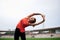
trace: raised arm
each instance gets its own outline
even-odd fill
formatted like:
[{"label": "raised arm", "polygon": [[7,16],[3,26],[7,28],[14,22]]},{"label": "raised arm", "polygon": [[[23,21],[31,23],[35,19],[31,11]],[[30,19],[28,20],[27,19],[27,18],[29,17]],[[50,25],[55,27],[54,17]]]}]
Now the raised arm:
[{"label": "raised arm", "polygon": [[42,15],[39,13],[33,13],[28,16],[27,17],[29,18],[35,15]]},{"label": "raised arm", "polygon": [[35,15],[33,14],[28,15],[26,18],[29,18]]},{"label": "raised arm", "polygon": [[45,15],[44,15],[40,13],[34,13],[34,15],[42,15],[40,16],[44,19],[43,20],[37,23],[30,24],[30,26],[35,26],[41,24],[45,21]]}]

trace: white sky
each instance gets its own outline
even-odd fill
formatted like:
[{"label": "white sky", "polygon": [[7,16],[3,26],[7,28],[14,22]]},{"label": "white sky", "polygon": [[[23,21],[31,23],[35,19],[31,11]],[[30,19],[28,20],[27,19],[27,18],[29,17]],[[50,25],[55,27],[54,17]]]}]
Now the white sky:
[{"label": "white sky", "polygon": [[60,10],[59,12],[60,8],[60,4],[59,6],[60,2],[60,0],[0,0],[0,30],[8,30],[9,29],[14,30],[18,22],[18,21],[32,13],[36,12],[43,13],[45,14],[46,18],[46,20],[44,24],[39,25],[35,27],[34,28],[30,26],[25,29],[28,30],[38,29],[45,28],[56,27],[60,26]]}]

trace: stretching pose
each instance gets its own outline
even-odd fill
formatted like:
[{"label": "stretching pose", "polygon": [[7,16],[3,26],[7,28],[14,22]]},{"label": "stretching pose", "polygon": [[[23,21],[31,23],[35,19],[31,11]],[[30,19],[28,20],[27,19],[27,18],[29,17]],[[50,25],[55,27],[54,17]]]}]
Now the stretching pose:
[{"label": "stretching pose", "polygon": [[[28,16],[19,21],[19,22],[16,27],[14,36],[14,40],[19,40],[19,35],[21,38],[21,40],[26,40],[25,33],[25,27],[32,26],[33,26],[33,27],[42,23],[45,21],[45,16],[40,13],[35,13],[31,14]],[[44,19],[40,22],[38,23],[34,23],[36,22],[36,18],[32,17],[33,16],[35,15],[42,15],[40,16]]]}]

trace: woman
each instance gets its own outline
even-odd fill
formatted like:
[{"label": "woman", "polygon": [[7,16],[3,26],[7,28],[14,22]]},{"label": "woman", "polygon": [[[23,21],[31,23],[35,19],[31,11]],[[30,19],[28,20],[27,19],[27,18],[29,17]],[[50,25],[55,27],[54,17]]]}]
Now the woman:
[{"label": "woman", "polygon": [[[19,40],[19,35],[21,38],[21,40],[26,40],[25,33],[25,28],[28,26],[33,26],[33,27],[44,22],[45,20],[45,19],[44,15],[43,15],[39,13],[32,13],[34,14],[30,14],[30,15],[26,17],[21,20],[20,21],[17,25],[15,30],[14,39],[15,40]],[[41,22],[37,23],[35,23],[36,21],[37,20],[33,17],[31,17],[35,15],[41,15],[43,19]]]}]

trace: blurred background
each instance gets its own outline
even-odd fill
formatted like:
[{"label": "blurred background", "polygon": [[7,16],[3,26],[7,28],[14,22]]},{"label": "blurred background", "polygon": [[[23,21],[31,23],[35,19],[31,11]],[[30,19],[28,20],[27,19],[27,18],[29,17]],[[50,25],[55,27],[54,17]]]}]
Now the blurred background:
[{"label": "blurred background", "polygon": [[[60,11],[59,12],[60,8],[60,4],[59,6],[60,2],[60,0],[0,0],[0,32],[1,30],[0,34],[3,30],[4,33],[4,31],[9,32],[10,31],[14,31],[18,22],[23,18],[27,16],[32,13],[41,13],[45,15],[45,19],[46,19],[44,23],[36,26],[34,28],[31,26],[25,28],[25,30],[31,32],[29,31],[38,30],[44,29],[42,30],[48,29],[49,30],[50,29],[50,30],[55,29],[56,28],[60,28]],[[37,16],[36,15],[37,21],[40,21],[41,19],[41,17]],[[60,34],[60,29],[59,30],[58,34],[59,32]],[[50,28],[51,28],[53,29],[51,29]],[[54,32],[55,32],[55,31],[54,30]],[[2,34],[3,34],[3,33],[2,32]]]}]

